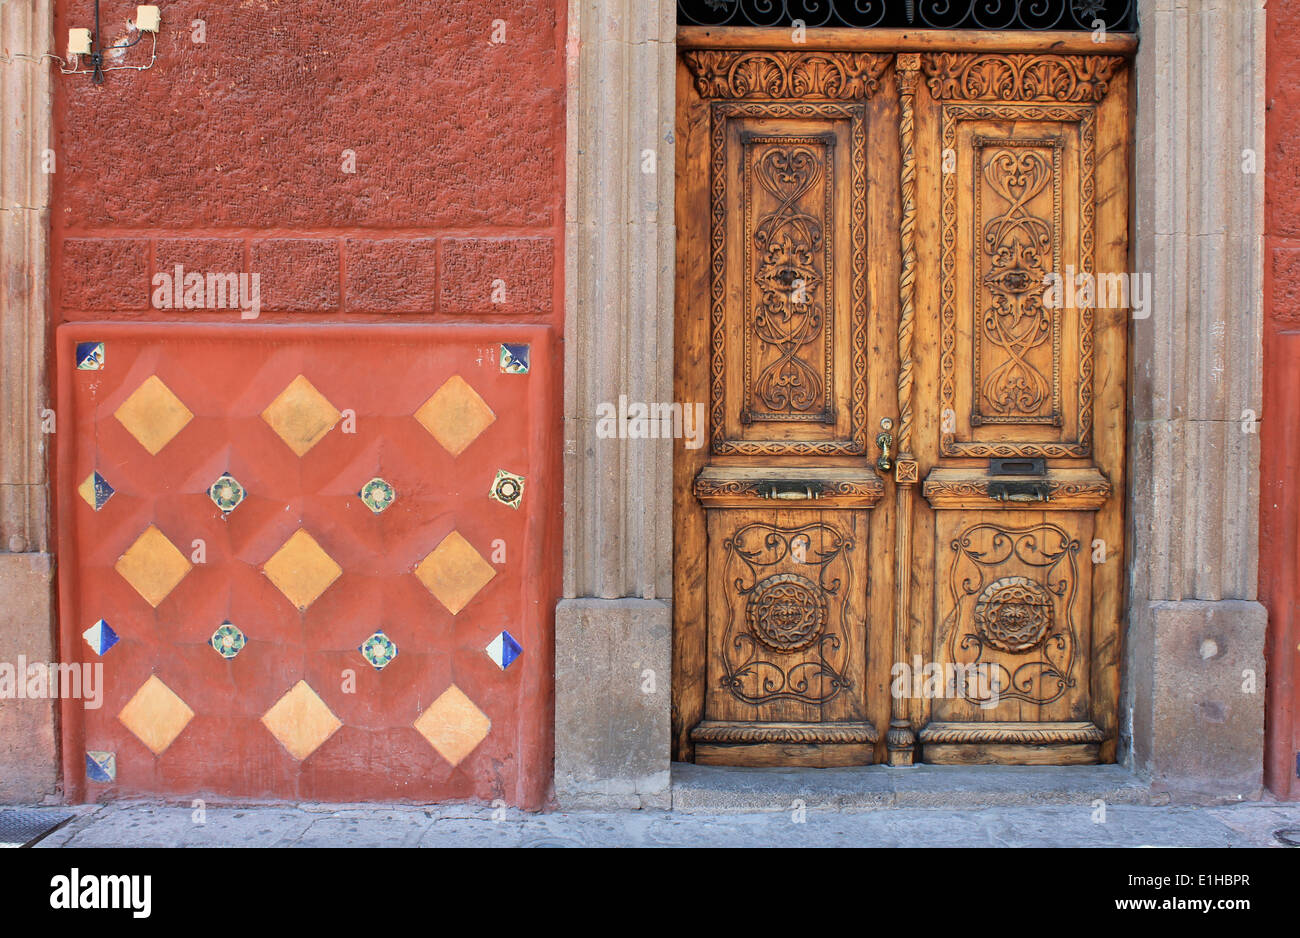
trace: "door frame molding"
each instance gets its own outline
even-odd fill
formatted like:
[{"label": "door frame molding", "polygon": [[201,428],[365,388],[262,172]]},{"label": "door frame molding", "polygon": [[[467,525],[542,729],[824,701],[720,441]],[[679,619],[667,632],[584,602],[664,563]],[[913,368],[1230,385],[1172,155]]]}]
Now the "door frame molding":
[{"label": "door frame molding", "polygon": [[[1157,0],[1139,0],[1141,36],[1133,67],[1134,150],[1130,228],[1132,270],[1152,272],[1155,288],[1149,319],[1134,321],[1130,331],[1125,642],[1119,760],[1176,797],[1234,800],[1258,792],[1262,775],[1263,694],[1240,694],[1242,669],[1263,673],[1264,609],[1257,601],[1258,435],[1228,435],[1246,408],[1260,413],[1262,174],[1225,174],[1242,148],[1263,152],[1264,0],[1232,6],[1199,0],[1173,11]],[[670,802],[669,751],[673,462],[671,448],[662,442],[595,438],[596,405],[616,400],[671,401],[675,254],[673,166],[678,35],[673,0],[570,0],[566,277],[565,595],[556,612],[556,797],[563,804],[662,805]],[[838,30],[808,34],[812,42],[890,42],[893,52],[934,48],[930,33]],[[1015,46],[1041,35],[975,33],[994,51],[1025,51]],[[1071,34],[1068,50],[1098,52],[1089,34]],[[648,148],[655,153],[658,173],[632,173]],[[1204,706],[1223,722],[1205,722]]]}]

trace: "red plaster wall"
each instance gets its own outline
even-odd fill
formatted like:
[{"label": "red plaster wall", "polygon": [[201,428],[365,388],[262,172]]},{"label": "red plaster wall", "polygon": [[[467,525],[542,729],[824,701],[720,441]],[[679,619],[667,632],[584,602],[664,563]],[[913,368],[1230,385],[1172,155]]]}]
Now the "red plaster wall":
[{"label": "red plaster wall", "polygon": [[[445,328],[449,346],[465,340],[463,327],[495,323],[502,334],[473,333],[476,340],[515,342],[511,327],[541,326],[547,347],[560,348],[563,304],[564,0],[363,0],[349,4],[277,0],[224,4],[163,0],[156,64],[148,71],[108,70],[99,86],[87,74],[55,76],[55,150],[50,267],[53,325],[118,322],[159,323],[194,355],[187,331],[200,324],[240,322],[238,311],[152,309],[151,277],[180,263],[189,271],[260,272],[263,310],[257,325],[293,324],[306,347],[329,343],[330,330],[397,323]],[[524,655],[548,662],[526,700],[503,696],[510,705],[545,714],[523,744],[532,763],[502,784],[500,750],[416,785],[367,787],[361,774],[346,784],[242,783],[222,761],[240,748],[191,747],[186,769],[133,774],[140,792],[299,795],[313,789],[340,799],[498,797],[533,808],[543,805],[550,776],[552,710],[550,630],[560,583],[561,368],[546,367],[531,389],[546,407],[527,407],[529,438],[541,440],[545,479],[530,480],[525,497],[555,499],[519,557],[521,581],[539,585],[522,627],[538,640]],[[93,5],[87,0],[55,0],[55,45],[62,51],[70,27],[93,27]],[[136,3],[100,0],[104,43],[123,40]],[[502,506],[477,496],[455,507],[460,529],[485,526]],[[77,753],[86,741],[64,738],[66,789],[72,797],[84,788]],[[147,36],[106,64],[147,65],[152,39]],[[61,622],[62,653],[77,659],[86,650],[67,647],[90,622]],[[52,465],[64,513],[80,483]],[[79,325],[68,325],[57,346],[94,336]],[[74,575],[77,557],[59,557],[62,578]],[[256,327],[249,329],[247,355],[259,355]],[[420,341],[438,343],[438,328],[420,330]],[[203,20],[206,42],[194,42],[195,20]],[[158,341],[160,367],[167,366],[168,344]],[[355,173],[343,172],[347,151],[354,153]],[[75,381],[65,366],[55,381]],[[436,388],[447,374],[426,375]],[[437,367],[456,370],[445,354]]]},{"label": "red plaster wall", "polygon": [[1300,630],[1297,626],[1297,609],[1300,599],[1300,469],[1300,3],[1268,2],[1265,246],[1264,411],[1261,427],[1261,536],[1260,595],[1269,612],[1265,783],[1279,797],[1300,799],[1300,763],[1300,687],[1296,680]]}]

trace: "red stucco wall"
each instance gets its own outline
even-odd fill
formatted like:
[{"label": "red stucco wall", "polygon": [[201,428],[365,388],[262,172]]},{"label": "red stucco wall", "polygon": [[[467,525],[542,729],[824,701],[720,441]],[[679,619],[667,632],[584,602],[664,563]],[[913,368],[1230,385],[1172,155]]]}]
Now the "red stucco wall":
[{"label": "red stucco wall", "polygon": [[1300,5],[1270,0],[1268,9],[1266,101],[1267,105],[1266,156],[1263,419],[1261,425],[1261,599],[1269,612],[1265,784],[1280,797],[1300,798],[1300,782],[1297,778],[1300,729],[1296,664],[1300,657],[1297,606],[1300,601],[1300,552],[1296,534],[1300,529]]},{"label": "red stucco wall", "polygon": [[[561,377],[564,108],[564,0],[493,4],[475,0],[416,0],[327,4],[290,0],[228,5],[163,1],[156,63],[148,71],[108,70],[101,86],[85,75],[56,75],[51,290],[63,425],[53,465],[58,496],[61,655],[103,665],[108,692],[101,712],[63,712],[64,787],[71,798],[150,793],[365,800],[502,799],[536,809],[545,802],[551,772],[552,618],[560,580]],[[153,607],[121,580],[114,563],[151,523],[182,549],[204,528],[212,539],[250,523],[256,493],[281,528],[306,527],[344,573],[307,611],[293,608],[262,570],[280,539],[259,527]],[[301,457],[287,449],[258,415],[295,374],[303,374],[340,410],[356,399],[393,429],[331,433]],[[455,614],[422,588],[413,567],[452,529],[486,555],[497,536],[510,542],[498,577]],[[254,322],[229,309],[157,309],[151,278],[180,264],[187,271],[259,273],[262,311]],[[414,409],[452,376],[461,375],[495,413],[494,427],[452,456],[416,423]],[[176,393],[196,418],[154,455],[122,431],[115,409],[152,373]],[[344,725],[302,760],[270,736],[260,716],[302,678]],[[412,728],[413,721],[453,683],[493,724],[484,740],[454,766]],[[118,712],[152,673],[196,714],[162,754],[151,752]],[[246,465],[249,502],[224,516],[207,496],[208,474]],[[210,630],[239,611],[250,643],[231,662],[204,645]],[[398,477],[395,508],[372,517],[352,489],[376,474]],[[395,664],[375,672],[355,649],[379,626],[401,649]],[[494,366],[499,343],[531,342],[538,356],[529,375],[509,374]],[[497,469],[527,475],[523,501],[516,510],[486,496]],[[104,43],[123,41],[136,4],[101,0]],[[481,648],[503,628],[522,641],[523,655],[503,672]],[[93,26],[90,5],[58,0],[54,32],[62,48],[69,28]],[[99,657],[80,635],[106,611],[122,643]],[[112,783],[86,780],[83,751],[114,751],[119,772]],[[76,494],[90,466],[118,492],[98,510]],[[76,369],[76,344],[106,341],[100,373]],[[329,674],[355,667],[370,690],[344,699]],[[107,64],[148,65],[152,38],[147,36]],[[361,522],[378,569],[348,569],[366,551],[353,550]],[[373,578],[388,576],[404,600],[380,602]],[[372,602],[342,601],[348,582],[367,584]],[[401,518],[402,534],[385,535],[382,524]]]}]

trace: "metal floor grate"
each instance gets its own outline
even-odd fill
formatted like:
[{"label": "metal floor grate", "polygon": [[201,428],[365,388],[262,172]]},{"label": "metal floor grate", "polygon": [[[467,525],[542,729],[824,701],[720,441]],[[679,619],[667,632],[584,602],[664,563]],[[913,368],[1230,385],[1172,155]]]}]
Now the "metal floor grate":
[{"label": "metal floor grate", "polygon": [[0,813],[0,848],[29,846],[38,841],[74,817],[73,813],[55,809],[2,809]]}]

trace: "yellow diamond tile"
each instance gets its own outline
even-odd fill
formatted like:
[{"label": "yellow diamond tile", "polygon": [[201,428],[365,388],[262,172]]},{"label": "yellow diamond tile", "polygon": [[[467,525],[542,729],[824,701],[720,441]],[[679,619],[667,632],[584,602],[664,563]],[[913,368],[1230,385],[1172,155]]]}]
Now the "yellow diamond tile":
[{"label": "yellow diamond tile", "polygon": [[311,383],[306,377],[299,374],[263,412],[261,416],[278,436],[300,457],[317,444],[337,423],[342,415]]},{"label": "yellow diamond tile", "polygon": [[263,571],[277,588],[300,610],[305,610],[342,574],[342,569],[305,530],[299,528],[264,565]]},{"label": "yellow diamond tile", "polygon": [[453,683],[412,725],[447,761],[456,767],[486,737],[491,727],[491,720]]},{"label": "yellow diamond tile", "polygon": [[115,569],[150,605],[156,608],[190,571],[193,565],[156,526],[150,525],[116,562]]},{"label": "yellow diamond tile", "polygon": [[152,375],[123,402],[115,412],[115,417],[140,443],[151,455],[155,455],[183,429],[193,417],[192,413],[156,375]]},{"label": "yellow diamond tile", "polygon": [[496,574],[495,570],[463,536],[454,530],[415,567],[415,574],[438,600],[454,615],[460,612],[470,601]]},{"label": "yellow diamond tile", "polygon": [[301,680],[261,717],[261,722],[295,759],[302,761],[314,752],[342,726],[341,722],[307,683]]},{"label": "yellow diamond tile", "polygon": [[155,675],[151,675],[118,715],[118,719],[156,755],[161,755],[185,728],[195,715],[189,706]]},{"label": "yellow diamond tile", "polygon": [[417,411],[414,416],[452,456],[458,456],[497,418],[485,402],[464,379],[457,375],[446,381]]}]

